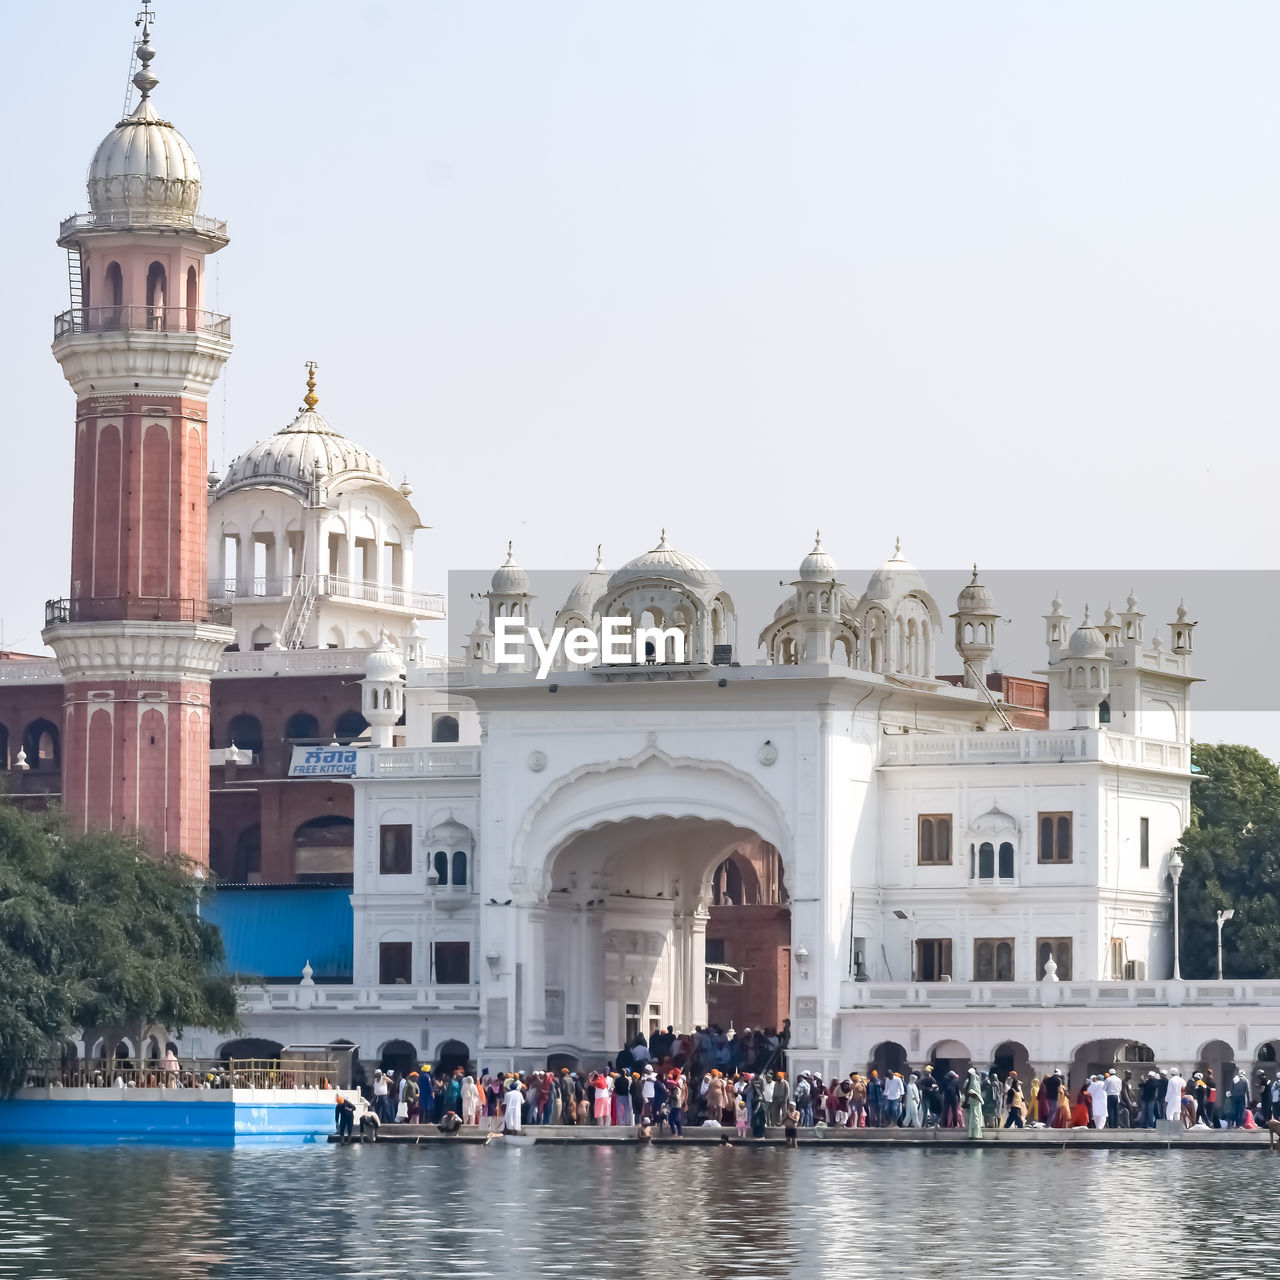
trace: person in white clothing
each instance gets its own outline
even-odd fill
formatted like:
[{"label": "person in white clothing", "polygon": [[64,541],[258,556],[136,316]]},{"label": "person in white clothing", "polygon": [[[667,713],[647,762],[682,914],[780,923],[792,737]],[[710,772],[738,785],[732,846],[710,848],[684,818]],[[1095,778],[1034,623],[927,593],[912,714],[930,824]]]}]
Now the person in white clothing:
[{"label": "person in white clothing", "polygon": [[1166,1120],[1177,1121],[1181,1119],[1182,1097],[1186,1082],[1176,1067],[1171,1072],[1166,1091]]},{"label": "person in white clothing", "polygon": [[902,1123],[904,1127],[921,1127],[921,1118],[920,1107],[921,1097],[917,1074],[913,1073],[907,1083],[905,1091],[905,1106]]},{"label": "person in white clothing", "polygon": [[464,1078],[461,1093],[462,1118],[465,1125],[474,1125],[478,1124],[480,1109],[480,1093],[473,1077],[469,1075]]},{"label": "person in white clothing", "polygon": [[517,1078],[513,1076],[508,1079],[504,1096],[504,1133],[518,1135],[521,1131],[521,1115],[524,1098]]},{"label": "person in white clothing", "polygon": [[1108,1073],[1103,1082],[1105,1087],[1107,1112],[1107,1125],[1111,1128],[1120,1128],[1119,1105],[1122,1088],[1122,1081],[1113,1068]]},{"label": "person in white clothing", "polygon": [[1106,1087],[1101,1076],[1094,1075],[1087,1086],[1094,1127],[1099,1130],[1106,1127],[1107,1114]]}]

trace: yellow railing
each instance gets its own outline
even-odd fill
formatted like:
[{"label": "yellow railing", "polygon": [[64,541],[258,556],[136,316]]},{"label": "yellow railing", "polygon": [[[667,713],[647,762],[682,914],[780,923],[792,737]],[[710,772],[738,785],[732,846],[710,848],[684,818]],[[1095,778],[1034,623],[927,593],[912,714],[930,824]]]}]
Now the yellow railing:
[{"label": "yellow railing", "polygon": [[304,1089],[331,1089],[338,1077],[338,1065],[333,1059],[287,1058],[281,1059],[233,1059],[227,1060],[179,1059],[177,1068],[167,1067],[162,1059],[92,1059],[61,1063],[33,1064],[27,1068],[26,1083],[29,1087],[97,1088]]}]

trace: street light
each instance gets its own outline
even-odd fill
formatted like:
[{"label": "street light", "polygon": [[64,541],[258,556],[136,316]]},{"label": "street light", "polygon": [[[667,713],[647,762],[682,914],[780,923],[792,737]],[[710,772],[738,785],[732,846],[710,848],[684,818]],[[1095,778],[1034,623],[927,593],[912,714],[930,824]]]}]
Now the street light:
[{"label": "street light", "polygon": [[429,892],[430,916],[430,934],[428,942],[429,960],[429,986],[434,985],[434,943],[436,902],[435,897],[435,891],[439,883],[440,878],[434,866],[427,872],[427,881]]},{"label": "street light", "polygon": [[1222,939],[1223,925],[1234,917],[1234,909],[1218,910],[1216,914],[1217,924],[1217,977],[1220,982],[1223,977],[1223,966]]},{"label": "street light", "polygon": [[909,913],[901,909],[893,909],[893,916],[903,922],[909,921],[911,925],[911,934],[909,950],[909,981],[918,981],[916,962],[916,918],[914,910]]},{"label": "street light", "polygon": [[1168,872],[1171,877],[1173,888],[1173,980],[1181,980],[1179,957],[1179,892],[1178,887],[1184,864],[1176,849],[1170,856],[1168,864]]}]

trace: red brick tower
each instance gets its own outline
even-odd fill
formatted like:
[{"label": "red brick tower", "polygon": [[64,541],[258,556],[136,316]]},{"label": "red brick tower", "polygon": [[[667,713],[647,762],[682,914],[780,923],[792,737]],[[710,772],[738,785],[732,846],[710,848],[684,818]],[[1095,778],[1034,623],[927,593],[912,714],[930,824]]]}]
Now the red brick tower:
[{"label": "red brick tower", "polygon": [[141,831],[154,853],[179,852],[204,864],[208,845],[209,679],[233,633],[209,616],[206,578],[207,397],[231,349],[228,318],[205,310],[205,257],[228,244],[225,223],[199,214],[200,175],[192,149],[172,125],[158,116],[150,98],[156,84],[148,23],[137,50],[140,104],[101,142],[88,173],[90,213],[65,220],[57,243],[68,250],[72,307],[56,318],[53,352],[77,397],[71,585],[69,598],[48,602],[44,640],[53,648],[65,680],[63,778],[65,803],[74,825]]}]

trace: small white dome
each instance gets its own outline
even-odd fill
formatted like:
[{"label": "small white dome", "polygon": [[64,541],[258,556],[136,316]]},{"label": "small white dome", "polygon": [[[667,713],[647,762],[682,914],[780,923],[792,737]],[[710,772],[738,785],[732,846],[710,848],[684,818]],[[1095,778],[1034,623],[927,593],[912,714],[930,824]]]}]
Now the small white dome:
[{"label": "small white dome", "polygon": [[528,594],[530,585],[528,575],[514,560],[513,543],[509,541],[507,559],[495,572],[491,581],[491,593],[499,595]]},{"label": "small white dome", "polygon": [[365,661],[365,678],[374,681],[392,681],[405,677],[405,665],[400,651],[383,631],[378,644],[368,654]]},{"label": "small white dome", "polygon": [[698,590],[718,586],[718,578],[706,564],[671,547],[666,541],[665,528],[656,547],[626,563],[609,577],[608,588],[611,592],[631,582],[646,579],[675,579]]},{"label": "small white dome", "polygon": [[1071,635],[1068,642],[1068,654],[1074,658],[1106,658],[1106,642],[1102,632],[1090,622],[1087,606],[1081,625]]},{"label": "small white dome", "polygon": [[560,615],[577,614],[589,620],[592,616],[595,604],[604,593],[608,585],[609,575],[602,569],[601,550],[598,546],[595,567],[580,579],[570,593],[560,611]]},{"label": "small white dome", "polygon": [[927,592],[926,584],[917,569],[902,556],[900,540],[895,543],[894,554],[872,575],[863,598],[865,601],[894,602],[914,591]]},{"label": "small white dome", "polygon": [[192,148],[172,124],[160,118],[149,98],[158,81],[149,64],[156,54],[150,45],[149,28],[145,27],[137,55],[142,65],[133,82],[143,93],[138,107],[103,139],[95,153],[88,172],[87,185],[91,210],[100,221],[123,222],[131,225],[189,223],[198,206],[201,187],[199,166]]},{"label": "small white dome", "polygon": [[957,611],[963,613],[987,613],[993,611],[993,599],[989,590],[978,581],[978,568],[974,564],[971,582],[962,589],[957,598]]},{"label": "small white dome", "polygon": [[820,530],[815,534],[815,543],[813,549],[802,561],[799,570],[800,579],[806,581],[831,581],[837,573],[837,566],[833,559],[822,547]]}]

